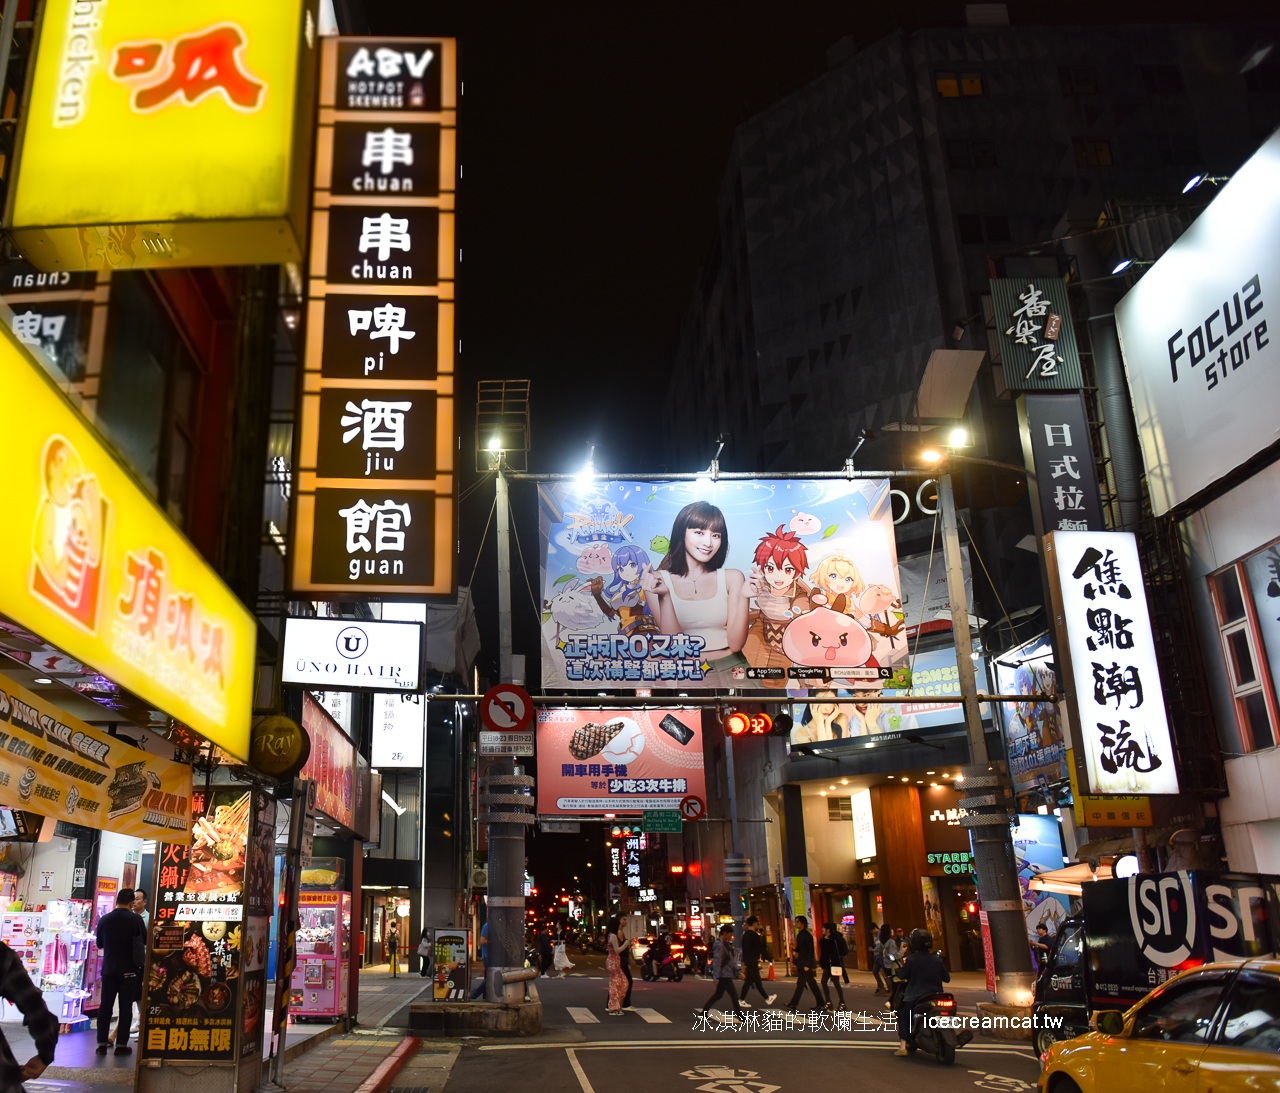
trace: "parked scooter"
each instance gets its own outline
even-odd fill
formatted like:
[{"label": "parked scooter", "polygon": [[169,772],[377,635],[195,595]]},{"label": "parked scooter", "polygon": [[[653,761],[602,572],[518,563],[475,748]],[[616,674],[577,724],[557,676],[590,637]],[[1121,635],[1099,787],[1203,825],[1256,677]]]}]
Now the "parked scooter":
[{"label": "parked scooter", "polygon": [[935,1056],[941,1064],[950,1066],[954,1063],[957,1049],[971,1042],[974,1035],[971,1030],[950,1027],[956,1014],[956,1002],[954,996],[948,993],[928,995],[913,1003],[910,1016],[912,1027],[908,1030],[899,1030],[899,1036],[906,1041],[906,1050],[910,1053],[920,1050]]}]

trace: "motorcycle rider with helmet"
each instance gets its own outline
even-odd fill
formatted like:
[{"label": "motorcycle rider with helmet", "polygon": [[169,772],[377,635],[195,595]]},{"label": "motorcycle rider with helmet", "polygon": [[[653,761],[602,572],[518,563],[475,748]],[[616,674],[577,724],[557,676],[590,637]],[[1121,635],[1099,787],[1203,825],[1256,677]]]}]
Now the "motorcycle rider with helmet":
[{"label": "motorcycle rider with helmet", "polygon": [[911,1031],[910,1020],[914,1003],[920,999],[943,991],[943,984],[950,981],[949,972],[940,957],[932,952],[933,936],[928,930],[918,928],[912,931],[909,940],[910,951],[896,976],[906,984],[898,1010],[899,1051],[894,1052],[896,1056],[905,1057],[909,1054],[907,1048],[907,1037]]}]

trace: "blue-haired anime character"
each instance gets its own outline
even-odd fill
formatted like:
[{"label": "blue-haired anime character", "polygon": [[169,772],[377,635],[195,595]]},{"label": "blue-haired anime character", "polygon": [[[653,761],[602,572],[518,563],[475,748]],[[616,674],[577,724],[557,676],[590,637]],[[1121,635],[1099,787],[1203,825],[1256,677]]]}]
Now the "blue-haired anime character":
[{"label": "blue-haired anime character", "polygon": [[603,595],[608,604],[618,612],[620,633],[625,634],[658,632],[658,627],[640,584],[642,574],[651,563],[646,551],[640,547],[628,544],[618,548],[612,556],[613,581],[603,590]]}]

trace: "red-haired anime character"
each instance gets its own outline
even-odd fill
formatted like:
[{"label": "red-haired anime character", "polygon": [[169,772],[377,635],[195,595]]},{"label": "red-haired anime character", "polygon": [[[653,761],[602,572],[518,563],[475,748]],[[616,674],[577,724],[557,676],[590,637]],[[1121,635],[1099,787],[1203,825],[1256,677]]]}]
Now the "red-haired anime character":
[{"label": "red-haired anime character", "polygon": [[780,525],[775,532],[763,536],[755,550],[752,581],[760,590],[755,597],[755,605],[750,614],[750,629],[743,651],[752,667],[782,669],[778,679],[766,679],[766,686],[785,686],[786,669],[791,662],[782,649],[782,634],[792,618],[810,611],[809,588],[800,580],[808,566],[807,548],[795,533],[787,531]]}]

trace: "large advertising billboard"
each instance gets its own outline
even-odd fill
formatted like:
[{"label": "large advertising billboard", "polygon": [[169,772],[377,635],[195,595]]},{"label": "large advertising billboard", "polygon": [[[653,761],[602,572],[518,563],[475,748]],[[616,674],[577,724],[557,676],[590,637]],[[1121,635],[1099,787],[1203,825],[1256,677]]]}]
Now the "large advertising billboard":
[{"label": "large advertising billboard", "polygon": [[730,687],[740,691],[861,683],[876,686],[907,658],[888,480],[710,481],[690,482],[591,481],[542,490],[543,686],[568,689]]},{"label": "large advertising billboard", "polygon": [[1028,938],[1035,938],[1036,927],[1044,924],[1052,938],[1069,915],[1069,901],[1065,895],[1030,889],[1030,881],[1040,874],[1062,868],[1064,859],[1059,820],[1056,815],[1018,814],[1012,832],[1012,839],[1017,862],[1019,883]]},{"label": "large advertising billboard", "polygon": [[621,814],[678,808],[681,798],[692,795],[706,801],[701,714],[698,710],[631,710],[538,709],[536,722],[538,769],[537,787],[539,815]]},{"label": "large advertising billboard", "polygon": [[1162,516],[1280,439],[1280,419],[1274,410],[1280,391],[1280,339],[1268,327],[1266,300],[1280,280],[1280,133],[1276,132],[1235,174],[1185,232],[1117,304],[1115,314],[1154,513]]}]

